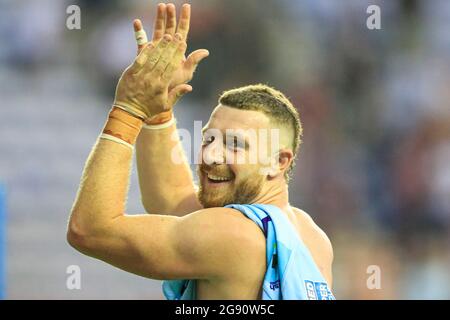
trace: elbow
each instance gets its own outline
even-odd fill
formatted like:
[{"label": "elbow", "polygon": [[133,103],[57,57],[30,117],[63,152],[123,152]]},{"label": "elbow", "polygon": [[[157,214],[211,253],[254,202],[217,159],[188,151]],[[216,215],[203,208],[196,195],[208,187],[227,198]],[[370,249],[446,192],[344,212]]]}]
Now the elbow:
[{"label": "elbow", "polygon": [[154,208],[151,203],[150,204],[147,200],[146,202],[142,197],[141,201],[142,205],[144,208],[146,213],[150,214],[154,214],[155,212]]},{"label": "elbow", "polygon": [[83,253],[87,253],[91,248],[92,246],[89,239],[91,238],[86,230],[81,227],[75,222],[71,221],[68,226],[66,235],[66,239],[69,245],[78,251]]},{"label": "elbow", "polygon": [[150,201],[143,198],[142,197],[141,202],[147,214],[167,214],[167,212],[170,212],[169,201],[164,199],[160,197],[156,200],[154,200]]},{"label": "elbow", "polygon": [[66,235],[66,239],[69,245],[78,251],[86,255],[94,257],[98,256],[106,248],[104,247],[105,239],[108,240],[111,236],[106,226],[99,227],[99,226],[90,222],[81,222],[75,218],[77,216],[72,214],[72,216],[68,225]]},{"label": "elbow", "polygon": [[81,245],[85,236],[83,235],[81,231],[74,223],[70,222],[68,226],[66,235],[66,239],[69,244],[69,245],[78,250],[78,249]]}]

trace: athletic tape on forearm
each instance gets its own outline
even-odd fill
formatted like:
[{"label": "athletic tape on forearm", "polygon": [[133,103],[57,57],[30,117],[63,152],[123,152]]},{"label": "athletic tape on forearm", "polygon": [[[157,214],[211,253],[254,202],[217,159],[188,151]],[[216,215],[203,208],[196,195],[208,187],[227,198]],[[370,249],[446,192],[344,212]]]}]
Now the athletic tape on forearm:
[{"label": "athletic tape on forearm", "polygon": [[100,138],[102,138],[117,142],[131,147],[132,148],[136,141],[138,135],[142,127],[143,123],[142,119],[137,118],[129,113],[117,107],[113,107],[110,112]]},{"label": "athletic tape on forearm", "polygon": [[167,110],[169,111],[165,111],[156,115],[151,118],[145,120],[145,124],[151,126],[158,126],[166,123],[171,121],[173,118],[173,114],[172,110]]},{"label": "athletic tape on forearm", "polygon": [[143,129],[157,130],[167,128],[171,126],[176,123],[176,119],[172,117],[169,121],[159,124],[145,124],[143,125]]}]

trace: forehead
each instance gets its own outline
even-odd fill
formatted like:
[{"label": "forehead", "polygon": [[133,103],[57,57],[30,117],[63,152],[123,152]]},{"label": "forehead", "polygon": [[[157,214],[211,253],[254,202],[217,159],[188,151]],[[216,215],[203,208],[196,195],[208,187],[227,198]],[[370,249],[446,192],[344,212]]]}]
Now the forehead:
[{"label": "forehead", "polygon": [[209,128],[215,128],[224,131],[228,129],[253,129],[268,128],[270,125],[270,119],[263,113],[259,111],[247,110],[242,110],[234,108],[219,104],[212,113],[207,126]]}]

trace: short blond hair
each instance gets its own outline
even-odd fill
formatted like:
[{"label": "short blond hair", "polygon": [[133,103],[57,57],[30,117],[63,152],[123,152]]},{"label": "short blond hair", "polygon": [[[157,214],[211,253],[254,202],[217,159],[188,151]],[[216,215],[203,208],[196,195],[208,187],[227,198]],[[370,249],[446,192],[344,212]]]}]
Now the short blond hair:
[{"label": "short blond hair", "polygon": [[295,166],[296,157],[302,140],[302,126],[298,111],[284,94],[277,90],[265,84],[255,84],[232,89],[223,92],[219,98],[219,103],[223,105],[243,110],[261,111],[268,116],[271,121],[277,125],[287,127],[292,133],[292,143],[291,147],[294,155],[293,160],[285,175],[286,181],[290,180],[292,170]]}]

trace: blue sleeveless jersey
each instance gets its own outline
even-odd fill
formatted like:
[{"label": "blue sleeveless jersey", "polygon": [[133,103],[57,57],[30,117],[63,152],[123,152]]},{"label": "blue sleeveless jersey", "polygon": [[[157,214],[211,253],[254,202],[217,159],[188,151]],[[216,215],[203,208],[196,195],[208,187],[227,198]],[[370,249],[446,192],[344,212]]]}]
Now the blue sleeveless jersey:
[{"label": "blue sleeveless jersey", "polygon": [[[266,238],[266,249],[267,269],[262,286],[262,300],[334,300],[334,297],[326,281],[316,265],[308,249],[298,235],[293,225],[279,208],[273,205],[261,204],[249,204],[243,205],[231,204],[226,206],[240,211],[247,217],[255,222],[262,230]],[[163,293],[168,300],[196,300],[196,280],[191,280],[175,280],[163,281]]]}]

